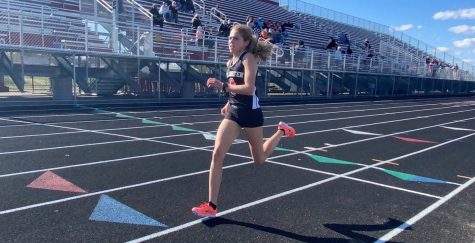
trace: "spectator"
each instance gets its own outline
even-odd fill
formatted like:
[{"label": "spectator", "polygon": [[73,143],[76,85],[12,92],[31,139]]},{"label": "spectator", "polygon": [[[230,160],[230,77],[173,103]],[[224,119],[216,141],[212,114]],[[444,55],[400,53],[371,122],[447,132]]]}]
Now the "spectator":
[{"label": "spectator", "polygon": [[204,32],[202,26],[197,26],[195,34],[195,41],[197,45],[198,45],[203,42],[203,38]]},{"label": "spectator", "polygon": [[346,55],[348,55],[348,56],[352,54],[353,52],[351,48],[350,49],[350,45],[349,44],[346,51]]},{"label": "spectator", "polygon": [[371,46],[369,41],[368,38],[365,38],[364,42],[364,46],[367,53],[369,54],[370,50],[371,50]]},{"label": "spectator", "polygon": [[330,39],[327,43],[325,49],[329,50],[327,49],[329,49],[333,50],[337,48],[337,44],[335,39],[332,37],[330,37]]},{"label": "spectator", "polygon": [[273,42],[272,37],[267,30],[268,29],[264,29],[260,32],[260,36],[259,40],[262,41]]},{"label": "spectator", "polygon": [[178,6],[176,1],[173,1],[171,6],[170,9],[171,18],[171,22],[178,23]]},{"label": "spectator", "polygon": [[288,37],[288,34],[287,29],[292,29],[294,28],[294,24],[289,21],[287,21],[287,22],[281,25],[282,33],[282,42],[285,42]]},{"label": "spectator", "polygon": [[152,8],[151,8],[149,12],[152,14],[153,18],[153,23],[154,25],[158,25],[161,28],[163,28],[164,19],[162,15],[159,12],[159,8],[157,4],[154,4]]},{"label": "spectator", "polygon": [[195,14],[192,20],[192,28],[196,29],[199,27],[197,26],[202,26],[202,24],[200,18],[198,14]]},{"label": "spectator", "polygon": [[263,29],[265,24],[263,18],[262,17],[258,17],[257,22],[256,20],[257,24],[261,30]]},{"label": "spectator", "polygon": [[341,46],[338,46],[337,49],[334,54],[335,63],[338,67],[339,66],[343,58],[343,55],[341,50]]},{"label": "spectator", "polygon": [[295,56],[297,60],[302,60],[304,56],[305,52],[305,48],[304,41],[302,40],[298,40],[297,44],[294,47],[295,52]]},{"label": "spectator", "polygon": [[165,21],[166,22],[170,22],[170,11],[169,6],[167,2],[163,2],[159,10],[159,14],[160,14],[164,17]]},{"label": "spectator", "polygon": [[339,38],[339,41],[341,45],[349,46],[350,44],[349,38],[348,37],[346,33],[342,34],[341,34]]},{"label": "spectator", "polygon": [[228,19],[223,21],[222,21],[221,25],[220,25],[218,30],[219,34],[218,34],[219,36],[228,37],[232,26],[231,27],[231,23],[230,19]]},{"label": "spectator", "polygon": [[246,25],[252,29],[254,25],[254,21],[253,17],[249,16],[247,16],[246,19]]},{"label": "spectator", "polygon": [[186,0],[185,4],[188,12],[192,12],[193,16],[195,14],[195,10],[193,0]]},{"label": "spectator", "polygon": [[179,0],[179,3],[180,11],[184,12],[188,12],[188,9],[186,4],[186,0]]}]

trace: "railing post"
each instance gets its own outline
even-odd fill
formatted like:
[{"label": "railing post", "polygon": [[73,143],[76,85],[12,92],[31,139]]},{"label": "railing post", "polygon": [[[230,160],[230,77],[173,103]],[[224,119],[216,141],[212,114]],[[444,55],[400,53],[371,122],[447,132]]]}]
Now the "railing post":
[{"label": "railing post", "polygon": [[88,49],[88,20],[86,19],[84,20],[85,28],[85,50],[87,53]]},{"label": "railing post", "polygon": [[312,48],[311,52],[310,67],[311,71],[313,69],[314,55],[314,51]]},{"label": "railing post", "polygon": [[217,54],[218,48],[217,49],[218,43],[218,39],[219,38],[215,37],[215,41],[214,46],[215,47],[214,50],[214,61],[217,62],[218,60]]},{"label": "railing post", "polygon": [[140,28],[141,27],[137,26],[137,33],[136,48],[136,55],[139,56],[140,56],[140,36],[141,38],[140,32]]},{"label": "railing post", "polygon": [[42,6],[41,9],[42,12],[41,17],[41,38],[42,44],[41,42],[41,47],[45,47],[44,42],[44,30],[43,32],[44,28],[44,6]]},{"label": "railing post", "polygon": [[181,51],[180,55],[180,59],[183,60],[184,58],[184,36],[183,29],[181,29],[181,40],[180,51]]},{"label": "railing post", "polygon": [[294,47],[290,47],[291,62],[291,66],[292,68],[294,67],[295,55],[295,49]]},{"label": "railing post", "polygon": [[77,105],[77,92],[76,71],[77,64],[78,60],[76,59],[77,57],[74,53],[73,58],[73,93],[74,105]]},{"label": "railing post", "polygon": [[10,1],[8,1],[7,6],[7,18],[8,34],[8,43],[11,44],[12,44],[11,39],[11,32],[10,25],[11,27],[10,20],[11,19],[10,12]]},{"label": "railing post", "polygon": [[19,15],[20,20],[19,18],[20,22],[20,46],[23,47],[23,15],[21,10],[20,12],[20,17]]},{"label": "railing post", "polygon": [[347,55],[345,54],[343,57],[343,71],[347,70],[346,69],[346,59]]},{"label": "railing post", "polygon": [[359,72],[360,68],[360,56],[358,56],[357,61],[357,72]]}]

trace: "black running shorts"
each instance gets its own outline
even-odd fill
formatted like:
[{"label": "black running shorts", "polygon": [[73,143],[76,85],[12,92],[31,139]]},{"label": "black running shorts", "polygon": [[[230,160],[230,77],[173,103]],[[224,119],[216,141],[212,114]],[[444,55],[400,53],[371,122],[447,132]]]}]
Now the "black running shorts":
[{"label": "black running shorts", "polygon": [[230,105],[229,108],[228,112],[225,117],[225,119],[228,119],[236,122],[240,127],[245,128],[249,128],[262,127],[264,123],[264,119],[262,111],[260,108],[254,109],[249,108],[240,106],[232,105]]}]

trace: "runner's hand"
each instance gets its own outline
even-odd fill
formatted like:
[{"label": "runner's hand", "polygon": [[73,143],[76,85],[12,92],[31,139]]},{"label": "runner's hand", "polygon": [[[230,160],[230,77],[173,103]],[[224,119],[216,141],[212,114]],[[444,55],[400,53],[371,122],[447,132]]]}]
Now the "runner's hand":
[{"label": "runner's hand", "polygon": [[209,78],[207,81],[207,87],[209,88],[222,89],[223,85],[223,84],[224,83],[219,80],[215,78]]},{"label": "runner's hand", "polygon": [[223,107],[221,109],[221,115],[225,116],[229,111],[229,103],[228,103]]}]

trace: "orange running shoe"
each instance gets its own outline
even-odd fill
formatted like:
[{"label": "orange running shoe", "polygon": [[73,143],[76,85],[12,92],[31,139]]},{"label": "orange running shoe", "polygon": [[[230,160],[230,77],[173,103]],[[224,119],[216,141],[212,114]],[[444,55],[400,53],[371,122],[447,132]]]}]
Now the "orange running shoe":
[{"label": "orange running shoe", "polygon": [[284,132],[284,136],[289,137],[293,137],[297,134],[296,133],[295,129],[288,125],[284,122],[280,121],[278,125],[278,130],[282,130]]},{"label": "orange running shoe", "polygon": [[200,206],[192,208],[192,212],[196,215],[200,217],[215,217],[217,213],[217,210],[210,206],[208,202],[200,204]]}]

